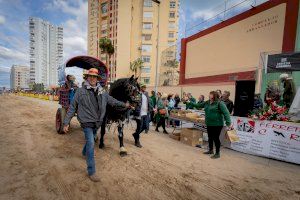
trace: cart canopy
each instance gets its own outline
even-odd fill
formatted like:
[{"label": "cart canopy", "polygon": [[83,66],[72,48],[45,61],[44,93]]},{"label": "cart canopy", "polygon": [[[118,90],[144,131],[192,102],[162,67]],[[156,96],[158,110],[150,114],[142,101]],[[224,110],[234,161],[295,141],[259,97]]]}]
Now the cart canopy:
[{"label": "cart canopy", "polygon": [[107,83],[108,75],[108,70],[104,63],[98,59],[90,56],[86,56],[82,55],[83,56],[77,56],[72,58],[68,60],[62,68],[61,70],[64,71],[64,68],[70,67],[76,67],[81,68],[87,70],[91,69],[89,68],[94,68],[98,69],[101,79],[100,81],[101,85],[105,85]]}]

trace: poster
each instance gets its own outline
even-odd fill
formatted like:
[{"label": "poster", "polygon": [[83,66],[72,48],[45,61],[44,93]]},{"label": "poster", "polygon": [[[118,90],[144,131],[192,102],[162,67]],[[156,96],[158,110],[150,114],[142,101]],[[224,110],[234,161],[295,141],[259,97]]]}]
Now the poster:
[{"label": "poster", "polygon": [[239,117],[231,117],[235,128],[240,139],[238,142],[232,143],[230,144],[230,148],[234,150],[250,154],[262,156],[276,159],[298,164],[300,164],[300,124],[294,123],[274,121],[255,121],[251,119],[247,118]]}]

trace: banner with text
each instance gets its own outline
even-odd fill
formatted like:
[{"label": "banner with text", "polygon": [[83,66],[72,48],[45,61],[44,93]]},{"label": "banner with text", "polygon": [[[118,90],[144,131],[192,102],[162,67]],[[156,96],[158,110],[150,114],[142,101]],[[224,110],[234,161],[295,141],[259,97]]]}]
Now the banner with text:
[{"label": "banner with text", "polygon": [[296,53],[286,53],[270,55],[268,56],[267,67],[267,73],[276,72],[283,72],[296,71],[300,71],[300,53],[298,52]]},{"label": "banner with text", "polygon": [[255,121],[251,119],[247,118],[239,117],[231,117],[235,128],[240,139],[238,142],[232,143],[230,144],[230,148],[234,150],[250,154],[262,156],[276,159],[298,164],[300,164],[300,124],[294,123],[274,121]]}]

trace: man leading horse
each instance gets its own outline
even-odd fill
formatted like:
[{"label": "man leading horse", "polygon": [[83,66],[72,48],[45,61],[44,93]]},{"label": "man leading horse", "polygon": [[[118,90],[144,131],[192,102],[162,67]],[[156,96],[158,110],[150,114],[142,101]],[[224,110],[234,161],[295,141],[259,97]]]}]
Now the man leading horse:
[{"label": "man leading horse", "polygon": [[84,146],[82,151],[82,155],[86,157],[87,169],[88,174],[90,179],[95,182],[101,181],[100,180],[96,173],[94,154],[94,138],[97,133],[98,128],[101,127],[102,121],[103,123],[103,118],[106,112],[107,105],[115,107],[119,107],[128,108],[130,107],[129,103],[124,103],[115,99],[108,94],[101,86],[98,82],[100,78],[97,68],[91,68],[86,75],[87,79],[84,83],[82,88],[77,89],[73,100],[64,121],[64,131],[67,132],[69,131],[69,125],[72,118],[77,111],[77,117],[83,130],[85,137],[86,142]]}]

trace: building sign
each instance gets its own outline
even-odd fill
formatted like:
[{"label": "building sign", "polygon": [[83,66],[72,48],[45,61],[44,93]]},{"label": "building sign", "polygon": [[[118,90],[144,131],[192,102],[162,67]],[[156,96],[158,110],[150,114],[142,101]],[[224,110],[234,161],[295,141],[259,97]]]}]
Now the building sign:
[{"label": "building sign", "polygon": [[255,23],[251,24],[249,28],[246,31],[247,33],[255,31],[272,25],[278,23],[278,15],[275,15],[271,17],[266,17],[262,19],[261,19]]},{"label": "building sign", "polygon": [[300,164],[300,124],[294,123],[274,121],[254,121],[248,118],[232,117],[232,120],[240,140],[236,142],[230,144],[230,148],[234,150],[249,154],[272,158],[298,164]]},{"label": "building sign", "polygon": [[267,73],[278,72],[298,71],[300,71],[300,52],[298,53],[287,53],[270,55],[268,56],[267,69]]}]

